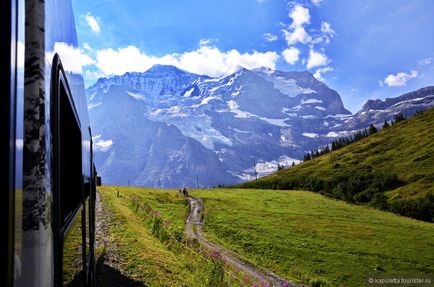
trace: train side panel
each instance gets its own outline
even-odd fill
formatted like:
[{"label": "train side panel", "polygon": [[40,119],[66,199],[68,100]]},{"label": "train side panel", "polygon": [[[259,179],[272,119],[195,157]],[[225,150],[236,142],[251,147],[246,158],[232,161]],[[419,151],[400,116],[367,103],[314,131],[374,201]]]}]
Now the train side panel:
[{"label": "train side panel", "polygon": [[15,220],[16,231],[14,264],[15,286],[55,286],[64,285],[89,286],[93,284],[94,259],[93,255],[94,213],[94,182],[90,127],[81,69],[76,58],[78,49],[72,7],[69,0],[24,1],[19,0],[25,12],[25,27],[24,20],[18,25],[25,35],[21,44],[25,53],[24,74],[22,78],[25,86],[22,99],[17,95],[17,111],[21,110],[22,121],[20,126],[18,111],[17,130],[21,131],[22,137],[17,133],[16,167],[17,172]]}]

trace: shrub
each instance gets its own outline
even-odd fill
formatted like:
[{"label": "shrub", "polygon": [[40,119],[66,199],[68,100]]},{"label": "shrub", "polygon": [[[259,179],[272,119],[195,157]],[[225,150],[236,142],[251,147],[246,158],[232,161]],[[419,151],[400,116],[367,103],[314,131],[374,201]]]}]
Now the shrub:
[{"label": "shrub", "polygon": [[384,193],[380,192],[378,192],[374,194],[370,203],[370,205],[377,208],[381,210],[387,210],[388,208],[388,202],[387,197]]},{"label": "shrub", "polygon": [[161,228],[162,228],[162,222],[163,224],[161,217],[157,214],[156,214],[152,217],[151,226],[151,230],[152,234],[157,236],[158,237],[159,237]]},{"label": "shrub", "polygon": [[397,201],[391,204],[390,209],[392,212],[409,217],[429,222],[433,222],[434,212],[434,194],[427,194],[424,198],[408,200],[403,200]]}]

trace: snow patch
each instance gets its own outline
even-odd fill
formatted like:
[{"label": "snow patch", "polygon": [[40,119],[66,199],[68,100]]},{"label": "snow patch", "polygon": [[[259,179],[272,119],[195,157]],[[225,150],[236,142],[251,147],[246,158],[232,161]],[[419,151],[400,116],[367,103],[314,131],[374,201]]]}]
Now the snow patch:
[{"label": "snow patch", "polygon": [[192,87],[192,88],[184,93],[183,97],[190,97],[192,94],[194,90],[194,87]]},{"label": "snow patch", "polygon": [[295,97],[300,94],[310,94],[317,93],[316,91],[309,88],[303,88],[297,85],[297,81],[295,79],[283,77],[284,76],[274,76],[270,73],[261,73],[263,74],[259,74],[263,78],[268,81],[272,83],[274,88],[278,90],[282,93],[290,97]]},{"label": "snow patch", "polygon": [[127,94],[137,100],[145,100],[145,99],[143,95],[139,93],[127,92]]},{"label": "snow patch", "polygon": [[235,101],[231,100],[229,101],[228,102],[228,107],[230,111],[237,110],[239,107],[237,103]]},{"label": "snow patch", "polygon": [[304,104],[310,104],[321,103],[324,101],[317,99],[302,99],[301,102],[302,106]]},{"label": "snow patch", "polygon": [[236,91],[232,93],[231,96],[234,97],[235,97],[240,94],[240,91]]},{"label": "snow patch", "polygon": [[156,110],[151,112],[150,115],[152,117],[159,117],[160,115],[164,115],[170,118],[175,117],[186,118],[188,115],[184,112],[183,111],[182,107],[178,105],[165,109],[156,109]]},{"label": "snow patch", "polygon": [[313,133],[303,132],[302,135],[306,137],[313,138],[317,138],[319,135],[315,133]]},{"label": "snow patch", "polygon": [[339,136],[338,133],[334,132],[330,132],[325,136],[330,137],[334,137],[332,138],[337,137]]},{"label": "snow patch", "polygon": [[324,118],[345,118],[352,117],[352,115],[350,114],[337,114],[335,115],[328,115]]},{"label": "snow patch", "polygon": [[325,108],[320,106],[317,106],[314,108],[322,111],[323,111],[327,110]]},{"label": "snow patch", "polygon": [[207,97],[203,99],[202,99],[201,103],[194,105],[190,106],[194,109],[199,108],[201,106],[206,105],[212,100],[218,100],[220,99],[214,96],[210,96],[208,97]]},{"label": "snow patch", "polygon": [[272,125],[282,127],[290,127],[292,126],[284,122],[287,120],[286,118],[282,119],[273,119],[264,117],[260,117],[258,118]]},{"label": "snow patch", "polygon": [[278,160],[276,160],[265,162],[260,162],[255,165],[256,169],[259,174],[262,175],[268,174],[276,171],[277,169],[277,164],[283,165],[285,167],[291,166],[293,161],[295,164],[300,162],[299,160],[286,156],[280,156]]},{"label": "snow patch", "polygon": [[291,109],[284,107],[283,109],[282,107],[282,112],[292,117],[294,117],[298,115],[295,113],[291,113],[291,111],[290,113]]}]

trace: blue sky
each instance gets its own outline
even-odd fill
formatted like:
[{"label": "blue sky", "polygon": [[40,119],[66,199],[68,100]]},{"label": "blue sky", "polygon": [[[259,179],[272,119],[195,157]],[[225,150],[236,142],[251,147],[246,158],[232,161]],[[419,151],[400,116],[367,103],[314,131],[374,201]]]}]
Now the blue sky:
[{"label": "blue sky", "polygon": [[212,76],[221,76],[233,72],[239,65],[251,68],[262,66],[283,70],[307,70],[339,92],[347,108],[355,113],[367,99],[394,97],[427,85],[434,85],[434,1],[426,0],[359,0],[312,0],[296,1],[274,0],[131,0],[127,1],[111,0],[73,0],[74,11],[86,87],[93,84],[99,77],[121,75],[128,71],[144,71],[154,64],[172,64],[189,71]]}]

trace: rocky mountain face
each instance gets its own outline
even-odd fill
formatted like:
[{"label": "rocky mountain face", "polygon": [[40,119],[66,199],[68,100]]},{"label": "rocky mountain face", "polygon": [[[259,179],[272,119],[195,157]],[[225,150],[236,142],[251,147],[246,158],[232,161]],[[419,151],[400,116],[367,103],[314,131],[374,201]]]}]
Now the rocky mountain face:
[{"label": "rocky mountain face", "polygon": [[[305,152],[330,142],[333,137],[347,134],[358,126],[365,127],[373,122],[374,117],[366,117],[360,113],[353,115],[345,109],[338,93],[316,79],[308,72],[284,72],[265,69],[248,70],[240,67],[234,74],[220,78],[212,78],[189,73],[172,66],[157,65],[143,73],[130,73],[112,78],[103,78],[87,90],[89,110],[94,137],[97,170],[105,183],[124,185],[126,184],[156,187],[205,187],[232,184],[254,178],[276,170],[278,163],[288,166],[302,158]],[[393,114],[405,102],[416,109],[423,103],[432,105],[432,100],[422,101],[420,96],[409,96],[397,102],[385,101],[389,114]],[[381,103],[369,104],[365,104],[366,114],[373,114]]]},{"label": "rocky mountain face", "polygon": [[389,121],[393,119],[396,114],[401,113],[407,117],[411,116],[417,112],[428,109],[434,106],[434,86],[428,86],[412,92],[410,92],[394,98],[388,98],[384,100],[368,100],[364,105],[361,110],[354,115],[346,124],[346,128],[348,130],[365,128],[367,123],[381,127],[385,121]]}]

